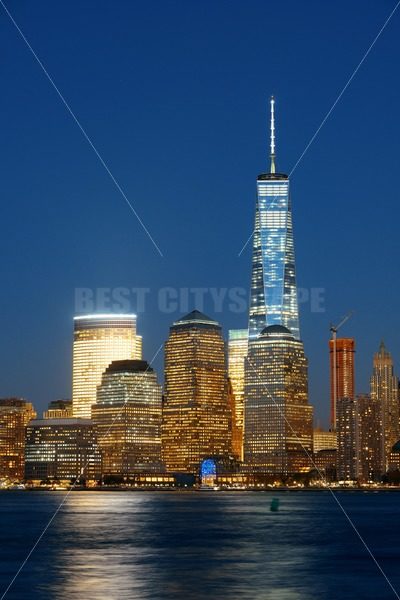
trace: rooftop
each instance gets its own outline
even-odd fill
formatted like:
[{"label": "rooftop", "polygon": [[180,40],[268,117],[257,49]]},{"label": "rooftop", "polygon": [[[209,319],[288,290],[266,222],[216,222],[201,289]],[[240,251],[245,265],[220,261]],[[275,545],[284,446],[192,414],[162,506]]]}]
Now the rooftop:
[{"label": "rooftop", "polygon": [[293,340],[294,337],[290,330],[283,325],[275,324],[276,325],[271,325],[264,328],[256,339],[265,338],[286,339]]},{"label": "rooftop", "polygon": [[105,372],[107,373],[128,372],[148,372],[152,373],[153,371],[148,362],[144,360],[129,360],[117,360],[112,362],[107,368]]},{"label": "rooftop", "polygon": [[220,327],[219,323],[207,316],[203,313],[197,310],[194,310],[173,323],[172,327],[180,326],[195,325],[207,326]]}]

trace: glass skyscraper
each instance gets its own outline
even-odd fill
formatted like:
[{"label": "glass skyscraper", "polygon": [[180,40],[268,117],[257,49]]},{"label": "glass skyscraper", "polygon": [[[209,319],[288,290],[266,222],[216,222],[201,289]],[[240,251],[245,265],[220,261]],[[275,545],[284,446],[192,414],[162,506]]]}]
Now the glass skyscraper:
[{"label": "glass skyscraper", "polygon": [[252,274],[249,319],[249,340],[254,339],[266,326],[281,325],[289,329],[296,339],[300,339],[293,236],[292,217],[288,175],[275,172],[275,145],[274,100],[272,97],[271,102],[271,164],[269,173],[260,174],[257,179],[257,195],[253,247]]}]

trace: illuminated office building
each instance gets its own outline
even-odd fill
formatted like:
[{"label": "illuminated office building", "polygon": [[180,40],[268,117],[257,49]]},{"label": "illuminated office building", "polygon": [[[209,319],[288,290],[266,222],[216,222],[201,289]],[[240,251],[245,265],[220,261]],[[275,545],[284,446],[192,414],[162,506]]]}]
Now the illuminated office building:
[{"label": "illuminated office building", "polygon": [[359,423],[358,446],[358,452],[359,476],[364,482],[371,481],[379,481],[384,472],[382,469],[382,453],[383,447],[382,442],[383,438],[381,405],[378,399],[367,394],[361,394],[356,397],[358,419]]},{"label": "illuminated office building", "polygon": [[168,472],[190,472],[198,475],[202,460],[207,457],[228,455],[231,451],[230,410],[228,403],[225,349],[220,324],[196,310],[172,324],[169,337],[165,345],[165,391],[163,411],[162,442],[163,459]]},{"label": "illuminated office building", "polygon": [[19,398],[6,398],[0,400],[0,477],[12,480],[22,480],[24,476],[25,436],[25,428],[29,421],[36,417],[36,413],[31,403]]},{"label": "illuminated office building", "polygon": [[233,441],[233,453],[241,460],[243,460],[243,423],[244,401],[244,364],[248,349],[248,329],[229,330],[228,349],[228,374],[231,382],[234,399],[234,406],[232,426],[235,428],[235,438]]},{"label": "illuminated office building", "polygon": [[228,406],[230,414],[229,421],[229,425],[231,432],[231,445],[232,453],[235,459],[240,461],[242,460],[243,442],[243,427],[238,427],[236,420],[236,410],[237,410],[235,398],[231,381],[228,376],[227,383],[227,398]]},{"label": "illuminated office building", "polygon": [[339,481],[356,481],[359,476],[359,420],[356,399],[352,398],[339,397],[337,403],[336,411],[337,451],[337,477]]},{"label": "illuminated office building", "polygon": [[308,401],[308,363],[304,354],[303,345],[287,328],[281,325],[273,325],[265,328],[256,339],[250,340],[248,354],[245,364],[244,439],[244,461],[248,468],[254,472],[285,474],[308,471],[312,466],[311,460],[313,439],[313,410]]},{"label": "illuminated office building", "polygon": [[318,427],[313,430],[313,448],[315,453],[324,450],[336,450],[337,446],[337,436],[336,432],[326,431]]},{"label": "illuminated office building", "polygon": [[291,205],[288,175],[275,172],[275,143],[274,98],[271,102],[271,157],[270,172],[259,175],[257,179],[257,194],[253,243],[252,272],[249,318],[249,340],[254,340],[266,326],[281,325],[290,330],[296,340],[300,338],[295,266],[295,260]]},{"label": "illuminated office building", "polygon": [[98,432],[98,441],[103,460],[103,474],[127,477],[135,473],[161,471],[161,430],[162,408],[162,391],[155,372],[145,360],[121,360],[112,362],[105,371],[97,391],[97,402],[92,408],[92,417]]},{"label": "illuminated office building", "polygon": [[76,418],[64,418],[62,419],[45,419],[31,420],[26,429],[26,445],[25,478],[31,481],[44,481],[48,480],[73,481],[82,478],[86,480],[98,480],[101,476],[101,456],[98,448],[96,431],[91,420]]},{"label": "illuminated office building", "polygon": [[74,317],[73,369],[73,413],[75,417],[91,418],[91,407],[96,401],[96,388],[100,384],[102,373],[114,360],[135,359],[141,359],[141,340],[136,334],[136,316],[131,314],[112,314],[104,315],[97,314]]},{"label": "illuminated office building", "polygon": [[55,419],[70,418],[73,416],[72,401],[70,400],[56,400],[50,402],[47,410],[43,412],[43,419]]},{"label": "illuminated office building", "polygon": [[355,340],[352,338],[338,338],[335,343],[333,340],[329,340],[330,363],[331,419],[331,427],[334,431],[336,427],[335,417],[334,394],[335,396],[334,377],[335,364],[334,359],[334,346],[336,342],[336,399],[345,398],[355,399],[355,384],[354,369],[355,347]]},{"label": "illuminated office building", "polygon": [[380,408],[380,416],[382,431],[381,442],[382,446],[381,451],[381,472],[385,473],[388,469],[392,468],[391,461],[391,450],[393,445],[398,441],[400,436],[399,427],[399,396],[398,379],[394,373],[393,361],[391,355],[387,350],[382,341],[378,352],[374,355],[373,364],[373,371],[370,382],[370,391],[371,399],[377,402]]},{"label": "illuminated office building", "polygon": [[331,481],[336,479],[337,446],[337,436],[336,432],[322,430],[320,427],[314,429],[313,436],[314,465],[322,479],[326,481]]}]

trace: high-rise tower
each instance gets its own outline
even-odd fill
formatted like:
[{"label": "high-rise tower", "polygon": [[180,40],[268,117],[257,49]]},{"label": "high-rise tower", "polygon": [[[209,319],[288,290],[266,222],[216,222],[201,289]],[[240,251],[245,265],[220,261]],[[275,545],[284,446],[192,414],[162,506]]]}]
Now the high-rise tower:
[{"label": "high-rise tower", "polygon": [[385,473],[391,466],[391,452],[392,446],[399,440],[399,402],[398,379],[394,373],[393,359],[382,341],[379,350],[374,356],[373,365],[373,370],[370,382],[371,399],[378,402],[380,406],[381,436],[381,473]]},{"label": "high-rise tower", "polygon": [[162,394],[161,387],[158,383],[156,374],[145,360],[118,360],[112,362],[103,373],[101,383],[97,389],[97,402],[92,407],[92,419],[97,426],[99,446],[102,452],[103,466],[103,474],[129,476],[137,472],[161,471],[161,440]]},{"label": "high-rise tower", "polygon": [[196,310],[177,321],[170,327],[170,334],[165,346],[165,396],[163,408],[162,443],[163,458],[167,471],[199,473],[200,465],[203,459],[211,456],[226,457],[231,453],[231,408],[228,402],[228,397],[225,349],[220,324]]},{"label": "high-rise tower", "polygon": [[243,424],[244,402],[244,378],[245,360],[248,350],[248,329],[241,329],[239,330],[230,330],[228,344],[228,374],[231,382],[234,399],[233,422],[232,433],[234,433],[234,428],[236,425],[236,437],[233,446],[234,453],[243,461]]},{"label": "high-rise tower", "polygon": [[252,272],[249,318],[249,340],[255,339],[266,326],[281,325],[289,329],[295,339],[300,339],[297,291],[296,284],[292,216],[289,188],[289,176],[275,171],[275,137],[274,98],[271,97],[271,124],[270,171],[259,175],[257,179],[257,195],[253,247]]},{"label": "high-rise tower", "polygon": [[[331,429],[336,430],[336,417],[335,394],[337,400],[344,398],[355,399],[355,380],[354,371],[355,341],[353,338],[339,338],[335,340],[329,340],[330,364],[330,373],[331,423]],[[336,361],[334,354],[336,347]],[[336,377],[336,388],[335,385],[335,375]]]},{"label": "high-rise tower", "polygon": [[141,359],[141,344],[136,333],[136,315],[130,314],[94,314],[90,315],[78,316],[74,318],[73,367],[73,389],[72,393],[73,407],[73,413],[74,417],[91,418],[91,406],[95,404],[97,387],[101,382],[102,373],[114,360]]},{"label": "high-rise tower", "polygon": [[308,363],[304,354],[303,343],[295,338],[288,329],[280,325],[273,325],[265,328],[255,340],[250,340],[248,354],[245,364],[244,440],[244,462],[254,472],[285,474],[304,471],[311,469],[310,459],[312,451],[313,423],[313,408],[308,402]]}]

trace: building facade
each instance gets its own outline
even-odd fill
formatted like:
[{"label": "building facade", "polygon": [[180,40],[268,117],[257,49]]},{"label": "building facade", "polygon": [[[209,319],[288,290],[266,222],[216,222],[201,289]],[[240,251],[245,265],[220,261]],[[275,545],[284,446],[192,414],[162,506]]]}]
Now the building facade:
[{"label": "building facade", "polygon": [[97,444],[97,433],[92,421],[87,419],[73,418],[66,418],[62,419],[40,419],[30,421],[26,429],[26,445],[25,478],[30,481],[38,481],[57,480],[74,482],[82,478],[86,480],[98,480],[101,476],[101,456]]},{"label": "building facade", "polygon": [[300,339],[298,306],[295,265],[295,259],[291,204],[289,186],[289,177],[285,174],[277,173],[275,167],[275,143],[274,98],[271,102],[271,161],[270,172],[259,175],[257,179],[257,194],[253,240],[252,272],[249,317],[249,340],[254,340],[267,325],[282,325],[291,331],[295,339]]},{"label": "building facade", "polygon": [[5,398],[0,400],[0,478],[21,481],[24,477],[25,447],[25,428],[31,419],[36,418],[36,413],[31,403],[19,398]]},{"label": "building facade", "polygon": [[339,481],[356,481],[359,477],[359,461],[358,457],[359,441],[359,424],[357,404],[356,400],[352,398],[338,398],[336,410],[337,434],[337,477]]},{"label": "building facade", "polygon": [[297,340],[288,329],[280,325],[274,325],[265,328],[256,340],[250,340],[248,355],[245,365],[244,456],[245,465],[254,472],[285,474],[308,471],[312,468],[313,432],[313,410],[308,401],[308,366],[301,341]]},{"label": "building facade", "polygon": [[359,421],[358,450],[359,477],[363,482],[374,481],[380,481],[383,474],[382,467],[383,462],[382,457],[383,444],[382,443],[383,434],[382,423],[382,413],[380,404],[376,397],[372,397],[368,394],[361,394],[356,397],[358,420]]},{"label": "building facade", "polygon": [[136,473],[162,472],[161,456],[162,391],[155,372],[145,360],[122,360],[112,362],[103,373],[101,383],[98,387],[96,404],[92,408],[92,417],[98,432],[98,443],[102,453],[103,475],[115,475],[127,478]]},{"label": "building facade", "polygon": [[228,349],[228,373],[232,388],[234,406],[233,413],[232,427],[235,434],[233,441],[233,453],[241,460],[243,460],[243,426],[244,404],[244,367],[248,349],[248,329],[229,330]]},{"label": "building facade", "polygon": [[200,312],[195,310],[172,325],[165,347],[165,393],[163,410],[162,443],[163,459],[168,472],[186,472],[198,474],[202,460],[210,456],[228,456],[231,452],[231,414],[228,400],[227,385],[227,369],[224,344],[220,324]]},{"label": "building facade", "polygon": [[[331,428],[335,431],[336,423],[335,390],[336,390],[336,399],[346,398],[355,399],[355,380],[354,369],[355,347],[355,340],[352,338],[337,338],[339,339],[329,341],[330,367],[330,387],[331,409],[330,413],[331,423]],[[334,358],[334,348],[336,345],[336,364]],[[335,387],[335,369],[336,371],[336,389]]]},{"label": "building facade", "polygon": [[96,392],[103,372],[114,360],[135,359],[141,359],[141,341],[136,334],[136,315],[118,314],[75,316],[74,323],[73,364],[73,384],[72,388],[73,416],[83,418],[91,418],[91,406],[96,402]]},{"label": "building facade", "polygon": [[[370,382],[370,390],[371,400],[378,403],[380,409],[381,433],[381,472],[385,473],[392,467],[391,460],[391,452],[393,445],[400,439],[399,422],[399,384],[397,376],[395,376],[393,362],[391,355],[387,350],[382,341],[378,352],[374,355],[373,364],[373,370]],[[394,464],[393,467],[398,467],[398,464]]]},{"label": "building facade", "polygon": [[332,481],[336,479],[337,447],[337,434],[333,431],[326,431],[318,427],[314,429],[313,436],[314,464],[322,480],[328,481]]}]

